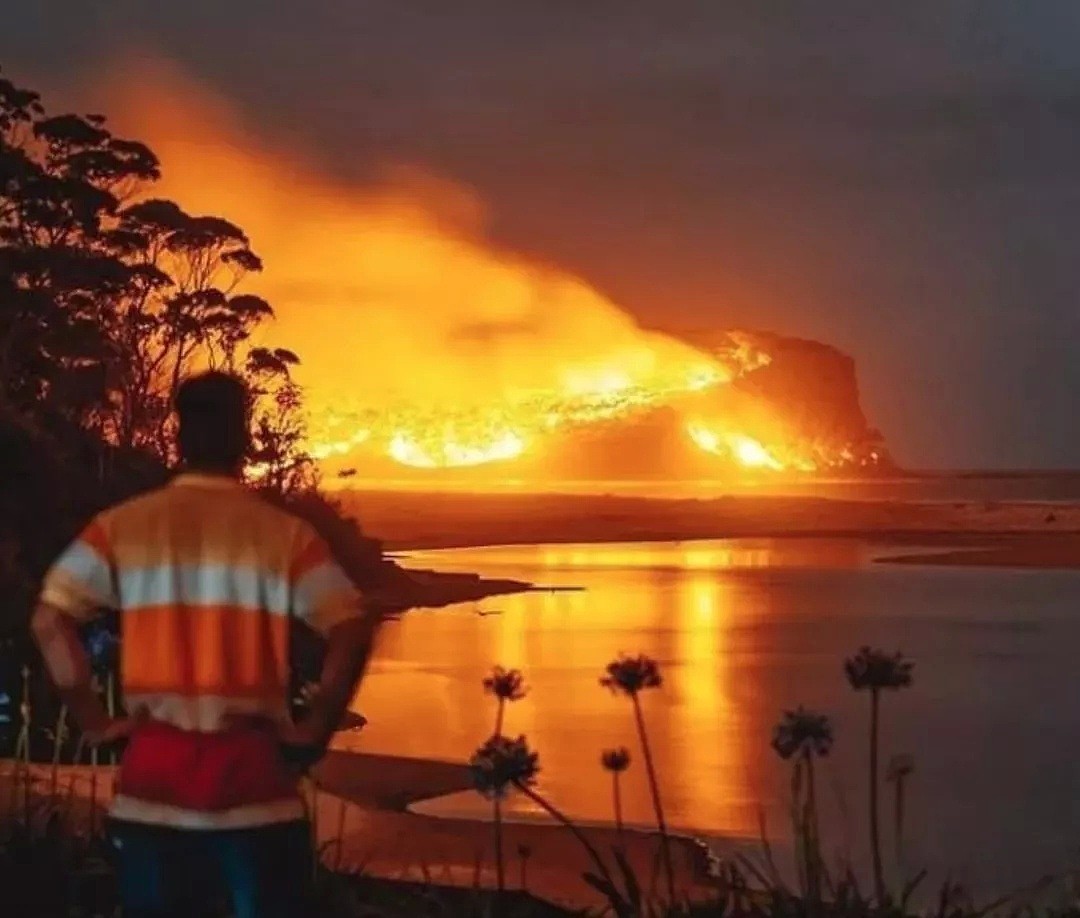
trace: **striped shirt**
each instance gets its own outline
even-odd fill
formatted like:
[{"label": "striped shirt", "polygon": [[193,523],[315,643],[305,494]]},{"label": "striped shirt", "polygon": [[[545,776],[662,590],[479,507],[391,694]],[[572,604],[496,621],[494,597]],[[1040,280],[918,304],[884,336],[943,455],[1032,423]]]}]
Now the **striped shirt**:
[{"label": "striped shirt", "polygon": [[120,676],[129,713],[143,708],[151,720],[133,735],[122,761],[113,815],[120,819],[190,828],[241,828],[300,818],[303,813],[294,778],[286,769],[271,730],[236,726],[235,714],[281,719],[288,711],[290,623],[295,619],[324,634],[360,611],[360,595],[309,524],[275,507],[230,478],[185,472],[165,487],[99,514],[55,563],[44,579],[41,600],[79,622],[89,621],[107,607],[121,611]]}]

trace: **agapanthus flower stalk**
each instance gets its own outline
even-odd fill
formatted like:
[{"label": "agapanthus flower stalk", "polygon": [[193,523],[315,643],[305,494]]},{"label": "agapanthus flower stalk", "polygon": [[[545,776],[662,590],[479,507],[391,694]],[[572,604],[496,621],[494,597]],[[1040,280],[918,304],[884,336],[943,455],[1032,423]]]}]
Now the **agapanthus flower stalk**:
[{"label": "agapanthus flower stalk", "polygon": [[494,735],[502,735],[505,709],[507,704],[523,699],[527,693],[523,675],[519,669],[507,669],[501,666],[494,666],[492,672],[482,681],[485,692],[494,696],[497,701],[496,721]]},{"label": "agapanthus flower stalk", "polygon": [[655,767],[645,725],[639,694],[646,689],[660,688],[662,680],[657,662],[644,654],[633,656],[623,654],[606,666],[604,675],[600,679],[600,684],[615,693],[629,698],[632,702],[637,730],[645,763],[653,805],[661,840],[661,850],[670,904],[674,905],[676,900],[673,863],[670,847],[670,841],[663,810]]},{"label": "agapanthus flower stalk", "polygon": [[879,904],[884,904],[886,894],[880,847],[879,806],[879,753],[880,697],[882,691],[896,691],[911,685],[913,664],[898,652],[890,654],[864,645],[855,655],[845,661],[844,669],[848,682],[855,691],[869,691],[871,702],[869,753],[869,809],[871,848],[876,896]]}]

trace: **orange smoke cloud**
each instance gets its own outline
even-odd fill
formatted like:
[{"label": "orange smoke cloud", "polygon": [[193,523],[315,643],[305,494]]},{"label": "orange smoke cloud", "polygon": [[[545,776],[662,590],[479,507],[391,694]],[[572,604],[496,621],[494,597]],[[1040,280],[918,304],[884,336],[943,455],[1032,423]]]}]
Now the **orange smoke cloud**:
[{"label": "orange smoke cloud", "polygon": [[[265,337],[298,352],[304,362],[297,375],[307,392],[315,438],[358,444],[390,406],[445,420],[442,436],[466,459],[485,446],[470,442],[464,417],[506,456],[526,446],[536,428],[552,422],[550,413],[519,424],[520,404],[549,406],[560,398],[575,400],[583,412],[621,394],[696,389],[729,376],[713,359],[676,340],[641,329],[629,315],[578,277],[496,249],[484,239],[484,208],[472,191],[414,170],[396,168],[378,188],[332,182],[296,152],[279,149],[247,130],[226,102],[167,66],[143,61],[105,83],[105,107],[116,130],[146,141],[162,160],[163,177],[153,194],[174,199],[190,212],[221,215],[243,227],[266,269],[248,285],[270,301],[279,317]],[[413,433],[393,430],[381,433],[389,447],[417,460],[411,464],[441,464]]]}]

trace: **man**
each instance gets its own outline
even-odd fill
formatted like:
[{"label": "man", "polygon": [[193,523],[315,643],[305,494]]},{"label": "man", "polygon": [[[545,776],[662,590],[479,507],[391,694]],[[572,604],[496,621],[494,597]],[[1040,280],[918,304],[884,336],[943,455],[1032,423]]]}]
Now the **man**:
[{"label": "man", "polygon": [[[360,597],[313,528],[247,490],[238,479],[248,444],[248,395],[241,380],[214,371],[186,381],[178,393],[179,449],[185,466],[168,486],[101,513],[63,554],[47,575],[31,626],[53,681],[90,743],[127,739],[110,816],[125,916],[192,914],[191,892],[212,886],[210,870],[227,886],[237,918],[305,915],[306,878],[310,875],[309,836],[292,761],[318,759],[344,713],[371,648],[375,617],[361,614]],[[87,659],[75,628],[110,606],[120,611],[122,632],[120,672],[129,718],[111,720],[91,686]],[[320,687],[300,723],[288,717],[289,636],[293,618],[326,636],[327,650]]]}]

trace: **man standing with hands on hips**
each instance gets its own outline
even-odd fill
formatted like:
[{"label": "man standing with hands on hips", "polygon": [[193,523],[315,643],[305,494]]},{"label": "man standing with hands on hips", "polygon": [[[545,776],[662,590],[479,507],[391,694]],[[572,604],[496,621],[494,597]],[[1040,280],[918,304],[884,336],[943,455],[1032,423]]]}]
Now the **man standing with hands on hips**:
[{"label": "man standing with hands on hips", "polygon": [[[125,918],[156,918],[187,910],[193,891],[224,880],[237,918],[298,918],[306,913],[311,845],[294,762],[318,759],[341,720],[371,652],[376,616],[364,613],[359,592],[331,556],[328,546],[307,523],[267,502],[241,484],[240,475],[249,440],[249,395],[241,379],[212,371],[185,381],[177,396],[179,451],[184,467],[167,486],[107,510],[94,519],[47,573],[31,626],[50,675],[90,743],[106,743],[126,738],[110,820]],[[119,610],[122,630],[120,674],[129,718],[111,720],[90,683],[90,666],[75,629],[107,608]],[[303,718],[295,724],[289,717],[289,643],[293,619],[323,634],[328,645],[320,686]]]}]

